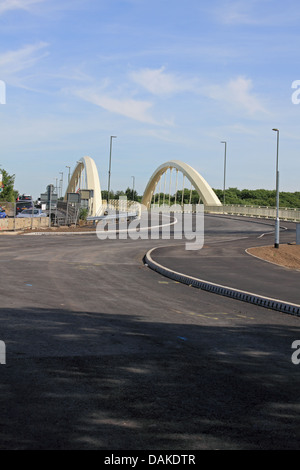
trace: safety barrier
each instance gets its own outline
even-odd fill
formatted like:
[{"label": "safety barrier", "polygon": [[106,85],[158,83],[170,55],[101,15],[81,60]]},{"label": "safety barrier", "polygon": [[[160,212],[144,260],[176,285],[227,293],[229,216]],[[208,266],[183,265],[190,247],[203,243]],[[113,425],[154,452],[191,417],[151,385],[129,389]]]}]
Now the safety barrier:
[{"label": "safety barrier", "polygon": [[[250,217],[273,219],[277,218],[276,217],[276,207],[256,206],[230,205],[224,205],[222,206],[205,206],[205,212],[210,213],[245,216]],[[286,208],[279,208],[279,217],[281,220],[292,221],[300,221],[300,209]]]}]

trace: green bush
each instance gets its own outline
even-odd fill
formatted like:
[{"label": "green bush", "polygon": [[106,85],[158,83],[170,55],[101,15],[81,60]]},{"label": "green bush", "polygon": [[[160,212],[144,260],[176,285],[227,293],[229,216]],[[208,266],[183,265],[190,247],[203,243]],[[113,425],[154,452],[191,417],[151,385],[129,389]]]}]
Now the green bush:
[{"label": "green bush", "polygon": [[88,215],[88,208],[80,208],[79,215],[79,219],[82,220],[86,220]]}]

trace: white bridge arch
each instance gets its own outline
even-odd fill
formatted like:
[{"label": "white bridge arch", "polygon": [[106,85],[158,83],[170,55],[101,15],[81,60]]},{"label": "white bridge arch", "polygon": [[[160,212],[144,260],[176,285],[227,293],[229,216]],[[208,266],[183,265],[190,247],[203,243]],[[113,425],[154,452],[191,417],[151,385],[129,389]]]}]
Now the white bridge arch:
[{"label": "white bridge arch", "polygon": [[[158,167],[151,177],[144,192],[142,200],[142,207],[150,208],[152,199],[155,194],[155,190],[158,184],[161,180],[162,175],[168,171],[176,170],[176,187],[177,185],[177,176],[180,171],[183,175],[183,182],[186,177],[197,192],[204,205],[211,206],[222,206],[222,204],[213,190],[203,177],[193,168],[189,165],[183,162],[176,160],[171,160]],[[93,159],[89,156],[85,156],[78,161],[70,179],[64,198],[67,202],[68,193],[80,192],[85,190],[89,190],[89,216],[100,216],[103,212],[106,206],[106,201],[102,202],[101,189],[97,167]],[[171,173],[170,175],[170,189],[171,187]]]},{"label": "white bridge arch", "polygon": [[90,190],[89,205],[89,216],[95,216],[101,210],[102,206],[102,200],[100,182],[97,168],[95,163],[93,159],[89,156],[85,156],[78,161],[70,179],[64,198],[66,202],[68,193],[72,193],[79,192],[83,190]]},{"label": "white bridge arch", "polygon": [[213,206],[221,206],[222,204],[213,190],[203,177],[193,168],[189,165],[183,162],[176,160],[171,160],[159,166],[151,177],[146,187],[142,200],[142,205],[149,209],[151,205],[151,202],[157,186],[160,181],[163,174],[169,170],[176,169],[176,176],[180,172],[189,180],[191,184],[198,193],[199,197],[203,201],[204,205]]}]

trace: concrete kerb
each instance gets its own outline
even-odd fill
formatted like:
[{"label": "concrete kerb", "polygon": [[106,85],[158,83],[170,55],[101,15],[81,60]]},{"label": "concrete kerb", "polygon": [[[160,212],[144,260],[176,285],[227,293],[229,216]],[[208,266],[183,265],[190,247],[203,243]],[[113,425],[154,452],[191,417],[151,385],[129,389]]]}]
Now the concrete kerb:
[{"label": "concrete kerb", "polygon": [[280,300],[259,295],[249,292],[214,283],[183,274],[172,270],[154,261],[151,255],[158,247],[154,247],[145,254],[144,258],[144,262],[148,267],[162,275],[175,281],[213,293],[221,295],[245,302],[251,303],[262,307],[293,315],[300,316],[300,305],[295,304]]}]

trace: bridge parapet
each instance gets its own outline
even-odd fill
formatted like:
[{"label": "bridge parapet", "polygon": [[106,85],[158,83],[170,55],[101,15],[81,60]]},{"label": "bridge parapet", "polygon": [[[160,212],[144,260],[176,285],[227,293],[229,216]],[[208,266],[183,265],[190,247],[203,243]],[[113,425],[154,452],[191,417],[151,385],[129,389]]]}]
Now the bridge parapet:
[{"label": "bridge parapet", "polygon": [[[274,219],[276,218],[276,207],[258,206],[251,206],[237,205],[231,204],[233,205],[212,206],[214,205],[205,205],[204,209],[206,213],[210,213],[245,216],[261,218]],[[281,220],[292,221],[300,221],[300,209],[288,208],[279,208],[279,217]]]}]

